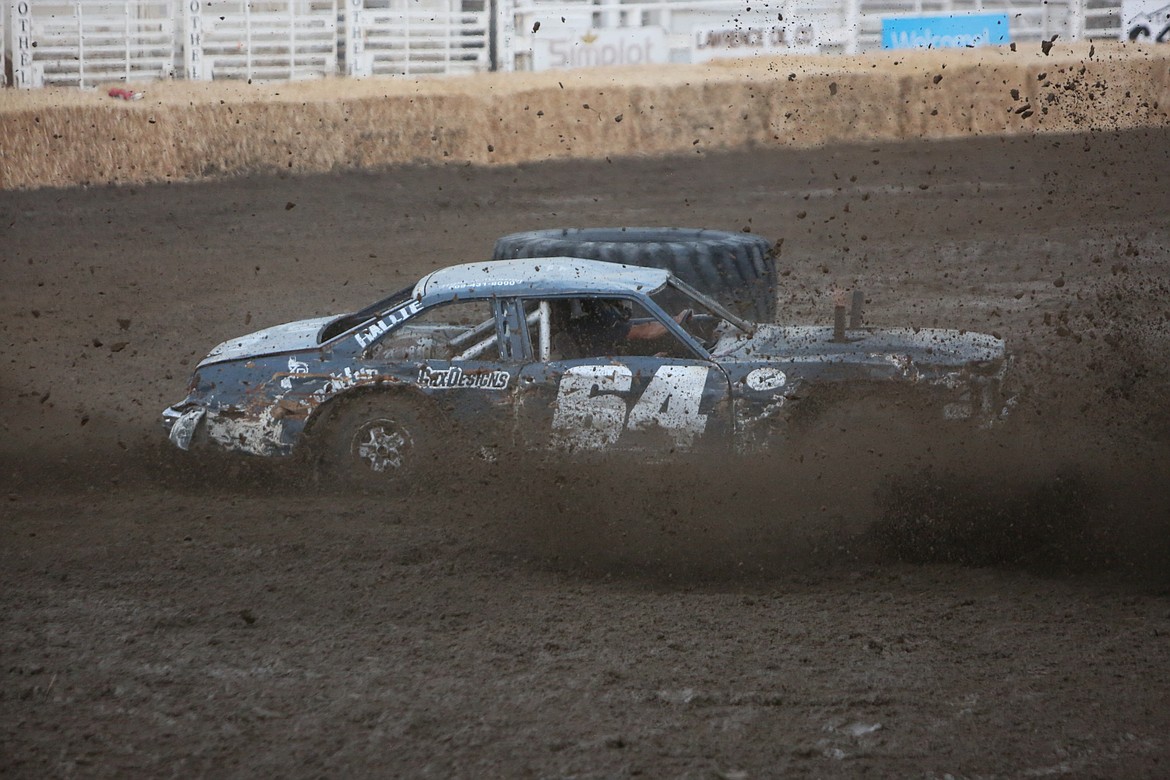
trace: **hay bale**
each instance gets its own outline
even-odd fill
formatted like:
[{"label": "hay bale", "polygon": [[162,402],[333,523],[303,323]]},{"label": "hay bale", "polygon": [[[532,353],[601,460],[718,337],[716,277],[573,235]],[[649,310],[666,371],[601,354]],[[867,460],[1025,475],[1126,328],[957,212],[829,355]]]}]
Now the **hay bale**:
[{"label": "hay bale", "polygon": [[557,159],[672,155],[776,145],[810,147],[834,143],[940,139],[982,134],[1063,133],[1170,125],[1170,54],[1157,47],[1097,43],[1093,58],[1086,43],[1054,54],[996,49],[878,52],[856,57],[795,57],[715,62],[702,65],[607,68],[532,74],[491,74],[443,79],[343,79],[267,84],[170,82],[136,85],[147,97],[135,103],[110,99],[104,89],[85,91],[64,88],[0,92],[0,189],[185,180],[259,173],[300,173],[382,167],[407,163],[511,164]]}]

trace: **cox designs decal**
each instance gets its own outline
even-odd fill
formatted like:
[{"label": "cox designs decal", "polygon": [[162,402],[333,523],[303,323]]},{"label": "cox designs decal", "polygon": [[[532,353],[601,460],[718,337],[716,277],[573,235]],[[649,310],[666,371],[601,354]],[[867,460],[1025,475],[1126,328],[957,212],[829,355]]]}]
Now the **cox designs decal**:
[{"label": "cox designs decal", "polygon": [[621,365],[586,365],[568,368],[560,380],[552,421],[554,446],[569,449],[604,449],[617,443],[624,430],[643,431],[658,429],[668,432],[679,449],[688,449],[706,428],[707,416],[699,411],[709,371],[707,366],[663,366],[658,369],[639,399],[629,409],[622,395],[631,391],[634,376],[628,367]]},{"label": "cox designs decal", "polygon": [[417,379],[419,386],[443,389],[480,389],[501,390],[507,388],[511,375],[506,370],[465,370],[457,366],[437,369],[424,366],[420,369]]}]

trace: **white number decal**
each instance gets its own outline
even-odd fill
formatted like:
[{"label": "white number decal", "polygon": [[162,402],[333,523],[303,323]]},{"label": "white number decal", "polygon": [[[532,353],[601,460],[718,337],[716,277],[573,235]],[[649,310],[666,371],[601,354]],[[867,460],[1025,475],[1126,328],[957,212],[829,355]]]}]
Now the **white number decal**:
[{"label": "white number decal", "polygon": [[578,366],[567,369],[561,379],[552,420],[553,446],[566,449],[604,449],[617,443],[624,428],[634,431],[664,430],[670,434],[678,448],[689,448],[706,427],[707,417],[699,411],[709,369],[703,366],[663,366],[655,373],[642,396],[628,413],[626,401],[614,393],[628,393],[632,387],[632,374],[629,367],[620,366]]},{"label": "white number decal", "polygon": [[708,417],[700,413],[700,404],[709,369],[703,366],[663,366],[654,375],[642,396],[629,412],[628,429],[636,431],[644,431],[659,428],[669,432],[678,448],[685,449],[692,445],[695,437],[704,431]]},{"label": "white number decal", "polygon": [[632,374],[626,366],[578,366],[567,369],[561,379],[552,421],[554,446],[569,449],[603,449],[616,443],[621,434],[626,415],[626,401],[612,393],[628,392],[632,385]]}]

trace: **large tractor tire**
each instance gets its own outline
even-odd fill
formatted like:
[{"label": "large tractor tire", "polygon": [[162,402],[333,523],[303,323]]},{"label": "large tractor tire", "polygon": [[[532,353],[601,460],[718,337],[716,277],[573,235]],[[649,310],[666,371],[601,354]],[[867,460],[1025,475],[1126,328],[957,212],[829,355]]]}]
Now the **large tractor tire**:
[{"label": "large tractor tire", "polygon": [[585,228],[581,229],[556,229],[516,233],[497,239],[493,260],[566,256],[668,270],[680,279],[714,298],[745,318],[762,322],[774,322],[776,310],[776,266],[772,243],[754,234],[682,228]]}]

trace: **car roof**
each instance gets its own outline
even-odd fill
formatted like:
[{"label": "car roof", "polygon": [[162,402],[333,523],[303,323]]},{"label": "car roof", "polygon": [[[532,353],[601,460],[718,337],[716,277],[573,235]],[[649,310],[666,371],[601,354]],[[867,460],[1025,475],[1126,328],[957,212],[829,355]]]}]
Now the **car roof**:
[{"label": "car roof", "polygon": [[670,273],[664,270],[567,257],[550,257],[478,262],[448,267],[424,276],[414,288],[413,297],[433,301],[457,297],[473,297],[562,294],[650,293],[665,285]]}]

